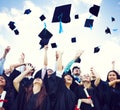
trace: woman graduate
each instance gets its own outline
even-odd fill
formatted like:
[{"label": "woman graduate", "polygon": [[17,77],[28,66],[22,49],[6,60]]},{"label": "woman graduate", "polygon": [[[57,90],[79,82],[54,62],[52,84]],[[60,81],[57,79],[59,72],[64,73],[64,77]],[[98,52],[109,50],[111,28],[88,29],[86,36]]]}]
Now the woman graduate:
[{"label": "woman graduate", "polygon": [[14,79],[13,83],[15,88],[18,92],[17,100],[16,100],[13,110],[49,110],[50,106],[49,108],[49,100],[47,96],[46,90],[42,80],[40,78],[36,78],[34,79],[32,84],[28,86],[26,86],[22,83],[21,82],[24,77],[31,72],[33,72],[33,68],[34,70],[33,66],[29,65],[27,67],[26,65],[26,70],[17,77]]},{"label": "woman graduate", "polygon": [[77,92],[79,93],[76,94],[78,99],[79,100],[81,104],[80,105],[80,110],[101,110],[100,107],[98,99],[96,93],[95,89],[93,88],[91,82],[91,78],[89,74],[86,74],[82,76],[82,84],[84,84],[80,86],[77,88]]},{"label": "woman graduate", "polygon": [[[50,102],[51,108],[50,110],[74,110],[74,109],[76,102],[76,98],[75,94],[71,91],[70,87],[73,81],[73,78],[71,74],[71,71],[67,71],[63,73],[63,76],[62,73],[63,69],[62,62],[62,55],[63,53],[59,51],[58,54],[57,67],[57,71],[52,74],[48,77],[47,76],[47,80],[45,81],[47,81],[46,86],[48,94],[50,98]],[[62,75],[60,78],[60,74]]]},{"label": "woman graduate", "polygon": [[107,77],[107,82],[109,83],[109,87],[110,101],[110,110],[118,110],[120,107],[120,76],[117,71],[113,70],[112,70],[108,72]]}]

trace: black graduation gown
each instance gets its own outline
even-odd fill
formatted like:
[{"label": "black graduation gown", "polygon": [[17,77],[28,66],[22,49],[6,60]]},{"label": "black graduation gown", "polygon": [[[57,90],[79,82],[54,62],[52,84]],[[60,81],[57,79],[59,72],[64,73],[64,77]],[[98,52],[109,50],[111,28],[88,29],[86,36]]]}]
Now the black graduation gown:
[{"label": "black graduation gown", "polygon": [[2,105],[5,107],[5,110],[11,110],[12,108],[13,103],[14,105],[14,100],[15,100],[17,95],[17,91],[15,89],[13,85],[13,81],[20,73],[18,70],[14,69],[12,73],[11,72],[10,76],[6,76],[4,73],[3,75],[5,78],[7,82],[5,89],[7,93],[6,95],[6,99],[9,101],[7,103],[3,103],[6,105]]},{"label": "black graduation gown", "polygon": [[[87,104],[83,102],[81,103],[80,110],[101,110],[100,107],[96,94],[95,90],[93,89],[95,88],[90,87],[92,88],[87,89],[87,91],[93,102],[94,106],[95,107],[91,107],[91,105],[89,104]],[[77,93],[78,91],[77,95],[76,93],[78,99],[82,99],[87,98],[87,97],[84,91],[84,87],[83,86],[79,86],[78,89]]]},{"label": "black graduation gown", "polygon": [[49,98],[47,95],[42,104],[42,105],[36,108],[35,108],[37,97],[38,99],[38,94],[32,94],[30,97],[29,101],[27,103],[26,100],[26,93],[27,95],[25,88],[26,90],[29,86],[24,85],[21,81],[21,83],[19,88],[19,92],[16,99],[14,106],[13,106],[12,110],[49,110],[50,106]]},{"label": "black graduation gown", "polygon": [[110,105],[111,95],[108,83],[101,80],[100,81],[100,82],[98,86],[96,88],[94,85],[95,91],[96,89],[96,94],[98,98],[101,110],[110,110]]},{"label": "black graduation gown", "polygon": [[48,94],[50,98],[51,108],[50,110],[74,110],[76,100],[76,96],[75,95],[71,90],[66,87],[63,79],[57,76],[56,77],[56,73],[53,73],[49,78],[48,77],[46,81],[45,79],[46,83],[46,86]]},{"label": "black graduation gown", "polygon": [[110,110],[116,110],[120,109],[120,87],[114,87],[116,88],[110,87],[110,89],[109,93],[111,94],[110,105]]}]

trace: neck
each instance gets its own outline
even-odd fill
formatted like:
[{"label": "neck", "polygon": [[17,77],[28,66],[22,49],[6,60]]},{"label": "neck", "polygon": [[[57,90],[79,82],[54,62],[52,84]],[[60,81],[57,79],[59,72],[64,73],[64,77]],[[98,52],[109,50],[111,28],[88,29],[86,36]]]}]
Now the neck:
[{"label": "neck", "polygon": [[38,84],[34,84],[33,87],[33,93],[35,94],[39,92],[40,92],[41,88],[42,87]]},{"label": "neck", "polygon": [[70,89],[70,85],[72,84],[65,84],[68,89]]},{"label": "neck", "polygon": [[3,87],[0,87],[0,93],[1,95],[4,90]]},{"label": "neck", "polygon": [[84,82],[83,84],[85,88],[90,88],[91,86],[91,82]]}]

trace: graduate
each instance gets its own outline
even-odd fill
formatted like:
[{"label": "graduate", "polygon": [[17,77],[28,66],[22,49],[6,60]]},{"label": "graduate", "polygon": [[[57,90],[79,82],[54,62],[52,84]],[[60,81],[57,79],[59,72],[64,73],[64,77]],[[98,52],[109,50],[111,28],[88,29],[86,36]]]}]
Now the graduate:
[{"label": "graduate", "polygon": [[113,70],[112,70],[108,72],[107,77],[107,82],[109,83],[109,87],[110,101],[110,110],[118,110],[120,107],[120,76],[117,71]]},{"label": "graduate", "polygon": [[28,86],[25,85],[21,82],[24,77],[28,74],[34,71],[34,70],[33,66],[29,65],[27,65],[26,68],[26,70],[17,77],[14,79],[13,83],[15,88],[18,92],[18,95],[16,100],[15,103],[13,110],[49,110],[50,106],[49,108],[49,98],[47,96],[46,90],[42,80],[39,78],[35,78],[32,83],[33,84],[31,84]]},{"label": "graduate", "polygon": [[79,100],[81,104],[80,105],[80,110],[101,110],[100,107],[98,99],[96,93],[95,89],[93,88],[91,82],[91,78],[89,74],[84,74],[82,77],[82,84],[84,85],[79,86],[77,89],[77,95],[76,93],[77,97],[78,101]]}]

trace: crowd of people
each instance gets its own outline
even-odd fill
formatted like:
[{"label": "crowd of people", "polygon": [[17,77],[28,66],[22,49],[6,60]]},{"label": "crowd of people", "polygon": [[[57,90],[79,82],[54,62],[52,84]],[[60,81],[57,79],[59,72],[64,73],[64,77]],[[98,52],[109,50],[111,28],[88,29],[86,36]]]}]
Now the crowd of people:
[{"label": "crowd of people", "polygon": [[48,68],[48,45],[44,45],[44,56],[43,61],[39,61],[43,63],[43,67],[40,67],[40,69],[36,71],[35,66],[30,63],[25,63],[25,55],[26,54],[22,53],[20,58],[19,63],[13,64],[11,64],[9,68],[5,70],[4,66],[7,54],[10,52],[10,46],[7,46],[4,51],[3,55],[0,60],[0,110],[119,110],[120,108],[120,75],[118,71],[114,69],[114,66],[115,62],[112,62],[113,68],[109,71],[108,72],[106,81],[103,81],[100,76],[95,70],[95,68],[91,67],[90,69],[90,73],[88,74],[81,74],[81,69],[77,65],[73,66],[71,66],[75,63],[76,59],[80,58],[83,53],[84,55],[84,50],[78,50],[75,54],[74,58],[64,67],[62,63],[62,58],[64,53],[60,51],[56,51],[55,58],[56,58],[55,69],[53,70],[52,68]]}]

